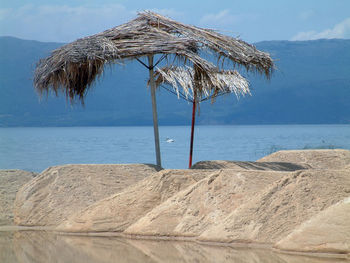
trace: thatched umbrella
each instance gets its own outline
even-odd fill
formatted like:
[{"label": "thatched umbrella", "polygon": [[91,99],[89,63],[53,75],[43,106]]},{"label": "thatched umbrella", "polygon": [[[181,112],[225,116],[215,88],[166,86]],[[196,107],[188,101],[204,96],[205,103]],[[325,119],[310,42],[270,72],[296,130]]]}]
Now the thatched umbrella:
[{"label": "thatched umbrella", "polygon": [[[39,61],[34,75],[34,86],[40,93],[51,90],[57,92],[62,90],[72,101],[77,98],[83,101],[87,91],[94,81],[102,72],[106,63],[115,63],[127,60],[136,59],[149,69],[152,103],[157,165],[161,166],[158,126],[155,95],[154,68],[166,55],[174,55],[195,69],[195,79],[203,79],[211,83],[209,72],[218,71],[217,67],[200,56],[200,50],[206,49],[217,55],[219,65],[226,59],[234,64],[243,65],[247,69],[269,76],[273,67],[273,62],[268,54],[257,50],[255,47],[240,40],[220,34],[214,31],[180,23],[155,13],[147,11],[138,14],[137,18],[129,22],[94,35],[76,40],[53,51],[50,56]],[[163,54],[159,61],[154,63],[153,59],[156,54]],[[141,57],[148,57],[148,65],[141,61]]]},{"label": "thatched umbrella", "polygon": [[[161,86],[172,93],[185,100],[192,103],[192,112],[191,135],[190,145],[189,164],[189,168],[191,168],[192,164],[194,132],[196,108],[198,107],[200,103],[207,100],[212,100],[213,103],[217,97],[225,94],[234,93],[238,99],[240,95],[250,94],[249,85],[248,81],[235,70],[225,70],[208,72],[208,79],[195,79],[196,74],[194,69],[189,67],[185,67],[169,66],[171,67],[158,68],[155,74],[157,87]],[[173,89],[169,89],[161,84],[169,84]]]}]

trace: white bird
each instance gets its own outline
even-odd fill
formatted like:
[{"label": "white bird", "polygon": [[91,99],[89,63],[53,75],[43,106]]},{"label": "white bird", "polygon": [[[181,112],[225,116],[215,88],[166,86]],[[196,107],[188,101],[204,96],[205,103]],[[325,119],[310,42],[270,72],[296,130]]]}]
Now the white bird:
[{"label": "white bird", "polygon": [[174,142],[174,139],[168,138],[167,136],[166,141],[168,143],[170,143]]}]

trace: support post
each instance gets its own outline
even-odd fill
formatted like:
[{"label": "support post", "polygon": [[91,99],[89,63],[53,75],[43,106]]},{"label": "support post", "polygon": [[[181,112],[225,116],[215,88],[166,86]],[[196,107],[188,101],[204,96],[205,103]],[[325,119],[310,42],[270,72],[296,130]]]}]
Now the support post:
[{"label": "support post", "polygon": [[191,133],[190,151],[189,162],[189,169],[191,168],[192,164],[193,147],[194,137],[194,133],[195,119],[196,105],[195,96],[193,102],[192,116]]},{"label": "support post", "polygon": [[156,162],[157,166],[161,167],[161,159],[160,150],[159,135],[158,122],[157,113],[156,94],[156,90],[154,77],[153,60],[153,55],[148,55],[149,71],[150,86],[151,90],[152,106],[153,116],[154,136],[155,142]]}]

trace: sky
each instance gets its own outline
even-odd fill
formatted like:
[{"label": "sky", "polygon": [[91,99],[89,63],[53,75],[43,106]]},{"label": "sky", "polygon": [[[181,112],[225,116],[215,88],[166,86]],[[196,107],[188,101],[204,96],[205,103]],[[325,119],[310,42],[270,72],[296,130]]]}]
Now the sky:
[{"label": "sky", "polygon": [[204,0],[199,1],[183,0],[165,0],[147,1],[137,0],[133,1],[121,0],[89,0],[85,1],[79,0],[0,0],[0,36],[11,36],[25,39],[49,42],[69,42],[79,38],[94,34],[126,22],[136,17],[138,12],[145,10],[151,10],[187,24],[215,29],[224,34],[230,35],[252,43],[268,40],[310,40],[322,38],[350,38],[350,0],[219,0],[214,1]]}]

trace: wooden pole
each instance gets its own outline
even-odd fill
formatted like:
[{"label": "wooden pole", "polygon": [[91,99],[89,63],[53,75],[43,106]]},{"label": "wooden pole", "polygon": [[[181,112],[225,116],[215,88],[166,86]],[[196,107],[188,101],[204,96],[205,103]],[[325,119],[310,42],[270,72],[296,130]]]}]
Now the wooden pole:
[{"label": "wooden pole", "polygon": [[152,104],[153,118],[154,134],[155,142],[156,162],[157,166],[161,167],[161,160],[160,149],[159,136],[158,121],[157,114],[156,95],[156,90],[154,78],[153,59],[153,55],[148,55],[149,69],[149,75],[151,92]]},{"label": "wooden pole", "polygon": [[192,116],[191,133],[190,151],[189,162],[189,169],[191,168],[192,164],[193,147],[194,135],[195,118],[196,106],[196,102],[194,97],[193,103]]},{"label": "wooden pole", "polygon": [[193,147],[194,137],[194,131],[195,121],[196,105],[197,93],[197,89],[199,90],[200,87],[198,86],[200,82],[200,76],[199,71],[196,65],[193,66],[194,72],[194,77],[193,75],[194,80],[193,97],[193,104],[192,115],[191,134],[190,150],[189,165],[189,170],[192,166]]}]

